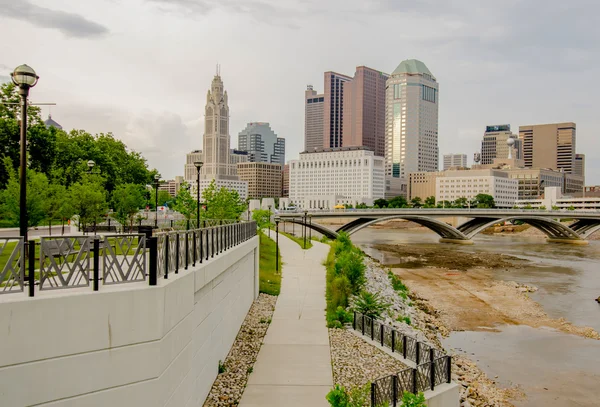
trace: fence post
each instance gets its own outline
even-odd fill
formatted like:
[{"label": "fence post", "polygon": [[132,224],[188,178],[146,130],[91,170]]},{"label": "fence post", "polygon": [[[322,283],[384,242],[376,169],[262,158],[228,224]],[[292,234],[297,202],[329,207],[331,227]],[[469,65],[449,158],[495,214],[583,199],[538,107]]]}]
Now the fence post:
[{"label": "fence post", "polygon": [[175,235],[176,240],[175,245],[176,246],[175,251],[176,252],[175,259],[175,274],[178,274],[178,270],[180,265],[179,263],[180,255],[180,242],[179,233],[176,232]]},{"label": "fence post", "polygon": [[415,363],[418,365],[420,361],[420,343],[419,341],[415,339],[416,343],[416,359]]},{"label": "fence post", "polygon": [[[25,250],[22,251],[23,258],[21,260],[22,269],[24,275],[25,263],[25,258],[24,256],[27,249],[29,253],[28,264],[28,273],[29,293],[29,297],[34,297],[35,271],[35,241],[32,240],[28,242],[23,241],[23,245],[26,245]],[[40,259],[42,258],[41,253],[42,249],[40,245]],[[40,273],[41,271],[41,265],[40,263]],[[41,275],[40,278],[41,281]]]},{"label": "fence post", "polygon": [[206,237],[206,261],[208,261],[209,257],[209,231],[205,230],[204,230]]},{"label": "fence post", "polygon": [[157,248],[157,237],[148,237],[149,259],[149,286],[157,286],[157,260],[158,255]]},{"label": "fence post", "polygon": [[391,348],[392,352],[395,352],[395,344],[396,330],[392,328],[392,336],[391,340],[392,344]]},{"label": "fence post", "polygon": [[211,236],[212,244],[211,253],[211,257],[214,258],[215,246],[215,229],[213,226],[211,229]]},{"label": "fence post", "polygon": [[100,244],[99,236],[94,236],[93,243],[93,257],[94,255],[93,262],[93,291],[98,291],[99,281],[99,258],[100,254],[99,250]]},{"label": "fence post", "polygon": [[170,222],[170,227],[173,228],[174,220],[171,219]]},{"label": "fence post", "polygon": [[356,311],[353,311],[353,330],[356,330]]},{"label": "fence post", "polygon": [[184,233],[185,237],[185,263],[184,270],[186,270],[188,269],[189,257],[189,232],[186,232]]},{"label": "fence post", "polygon": [[403,358],[406,359],[407,357],[407,336],[403,334],[402,338],[403,344]]},{"label": "fence post", "polygon": [[362,333],[363,337],[365,333],[365,316],[366,315],[362,314]]},{"label": "fence post", "polygon": [[224,249],[224,229],[222,225],[219,229],[219,233],[220,237],[219,242],[219,253],[222,253]]},{"label": "fence post", "polygon": [[451,356],[446,356],[447,362],[447,378],[446,382],[449,383],[451,383],[451,366],[452,360]]},{"label": "fence post", "polygon": [[193,243],[193,264],[192,266],[195,267],[196,259],[197,242],[196,241],[196,231],[192,231]]},{"label": "fence post", "polygon": [[169,265],[169,235],[168,232],[165,236],[165,270],[164,279],[168,279]]},{"label": "fence post", "polygon": [[417,374],[417,369],[415,368],[416,369],[412,369],[412,385],[413,389],[412,393],[416,395],[418,391]]},{"label": "fence post", "polygon": [[376,385],[373,381],[371,384],[371,406],[374,407],[375,407],[376,397],[375,398]]},{"label": "fence post", "polygon": [[380,337],[381,345],[383,348],[384,344],[384,332],[385,328],[384,324],[381,324],[380,327]]},{"label": "fence post", "polygon": [[431,390],[433,391],[435,387],[435,372],[434,353],[434,349],[430,347],[430,380]]},{"label": "fence post", "polygon": [[371,319],[371,340],[374,340],[374,326],[375,322],[373,318],[369,318]]},{"label": "fence post", "polygon": [[199,258],[200,256],[199,262],[202,263],[203,261],[203,229],[200,229],[199,232],[199,237],[198,242],[200,246],[199,249]]},{"label": "fence post", "polygon": [[396,374],[393,375],[392,386],[393,384],[392,393],[392,406],[395,407],[397,406],[398,396],[398,375]]}]

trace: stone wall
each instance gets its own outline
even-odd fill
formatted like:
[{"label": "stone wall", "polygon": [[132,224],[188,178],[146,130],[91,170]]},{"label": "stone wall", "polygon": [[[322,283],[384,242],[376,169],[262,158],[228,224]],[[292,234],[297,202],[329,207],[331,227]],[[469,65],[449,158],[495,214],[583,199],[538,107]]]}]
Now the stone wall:
[{"label": "stone wall", "polygon": [[99,292],[92,292],[91,287],[38,292],[34,298],[28,298],[25,293],[0,295],[0,405],[13,406],[41,405],[46,406],[144,406],[201,406],[218,372],[218,361],[224,360],[253,301],[258,294],[258,238],[255,237],[194,268],[169,275],[168,281],[160,278],[156,287],[150,287],[146,282],[101,286]]}]

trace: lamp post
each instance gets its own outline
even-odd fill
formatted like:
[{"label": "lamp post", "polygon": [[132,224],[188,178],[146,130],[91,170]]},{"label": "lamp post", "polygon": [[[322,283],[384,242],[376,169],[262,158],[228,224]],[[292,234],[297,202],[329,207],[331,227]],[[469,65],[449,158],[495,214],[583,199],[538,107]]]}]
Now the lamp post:
[{"label": "lamp post", "polygon": [[154,177],[155,193],[155,228],[158,228],[158,189],[160,177],[157,173]]},{"label": "lamp post", "polygon": [[280,271],[279,270],[279,255],[278,238],[279,234],[278,233],[278,227],[280,220],[280,218],[279,217],[275,217],[276,229],[276,272]]},{"label": "lamp post", "polygon": [[269,233],[268,235],[270,239],[270,229],[271,213],[271,207],[273,206],[269,205],[268,204],[269,218]]},{"label": "lamp post", "polygon": [[32,68],[25,64],[17,67],[11,74],[12,81],[19,89],[19,93],[22,100],[20,135],[20,218],[19,222],[20,228],[20,236],[24,237],[24,242],[27,243],[28,222],[27,205],[26,200],[27,194],[26,189],[27,175],[26,177],[27,163],[26,135],[27,129],[27,98],[29,93],[29,89],[37,84],[39,77]]},{"label": "lamp post", "polygon": [[306,224],[307,216],[307,212],[305,209],[304,214],[303,231],[304,245],[304,249],[306,249]]},{"label": "lamp post", "polygon": [[312,228],[310,227],[312,224],[312,214],[307,215],[309,216],[309,230],[308,228],[309,236],[309,243],[312,238]]},{"label": "lamp post", "polygon": [[[93,169],[95,165],[95,163],[93,160],[89,160],[87,163],[87,165],[89,169],[89,171],[87,171],[87,174],[99,174],[100,172],[99,170],[95,171]],[[94,231],[94,235],[96,235],[97,231],[97,226],[96,228],[97,223],[96,218],[96,214],[94,214],[94,226],[93,224]]]},{"label": "lamp post", "polygon": [[194,164],[197,170],[197,223],[197,228],[200,228],[200,177],[201,169],[203,165],[203,161],[195,161]]}]

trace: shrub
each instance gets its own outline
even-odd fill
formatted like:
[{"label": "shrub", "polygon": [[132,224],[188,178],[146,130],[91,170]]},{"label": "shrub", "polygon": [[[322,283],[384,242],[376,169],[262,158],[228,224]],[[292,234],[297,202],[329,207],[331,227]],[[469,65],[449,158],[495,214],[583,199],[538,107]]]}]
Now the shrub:
[{"label": "shrub", "polygon": [[404,391],[402,399],[402,407],[426,407],[427,405],[424,395],[421,391],[417,395]]},{"label": "shrub", "polygon": [[352,288],[349,279],[345,276],[342,275],[334,278],[331,284],[331,288],[330,309],[334,310],[341,306],[344,308],[348,307],[348,300],[352,292]]},{"label": "shrub", "polygon": [[358,293],[365,283],[365,278],[364,273],[366,268],[363,262],[363,257],[362,253],[355,249],[350,249],[350,250],[343,252],[337,257],[334,268],[336,275],[343,275],[347,277],[350,282],[352,289],[352,293],[354,294]]},{"label": "shrub", "polygon": [[384,302],[378,293],[370,293],[366,291],[362,291],[360,295],[356,297],[354,305],[354,309],[362,314],[366,316],[374,319],[378,319],[384,311],[385,311],[389,308],[390,304]]},{"label": "shrub", "polygon": [[407,293],[409,291],[407,287],[401,280],[398,276],[393,273],[394,272],[388,271],[388,275],[391,281],[394,290]]},{"label": "shrub", "polygon": [[343,386],[337,385],[325,396],[331,407],[361,407],[369,405],[370,391],[370,383],[365,384],[367,385],[354,387],[351,391],[347,391]]},{"label": "shrub", "polygon": [[411,320],[409,316],[400,316],[400,314],[397,318],[397,321],[403,323],[401,322],[408,324],[406,325],[411,325]]},{"label": "shrub", "polygon": [[344,387],[337,384],[326,396],[327,401],[329,402],[330,406],[335,407],[348,407],[349,403],[349,396],[346,391]]}]

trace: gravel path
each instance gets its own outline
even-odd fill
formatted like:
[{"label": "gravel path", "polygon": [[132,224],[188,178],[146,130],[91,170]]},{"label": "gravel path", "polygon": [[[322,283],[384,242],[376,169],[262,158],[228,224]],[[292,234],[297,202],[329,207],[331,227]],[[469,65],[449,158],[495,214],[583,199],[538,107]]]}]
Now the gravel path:
[{"label": "gravel path", "polygon": [[251,307],[242,325],[234,343],[224,363],[225,372],[218,375],[208,395],[204,407],[230,406],[237,406],[240,401],[250,374],[268,328],[275,308],[277,297],[261,293]]}]

